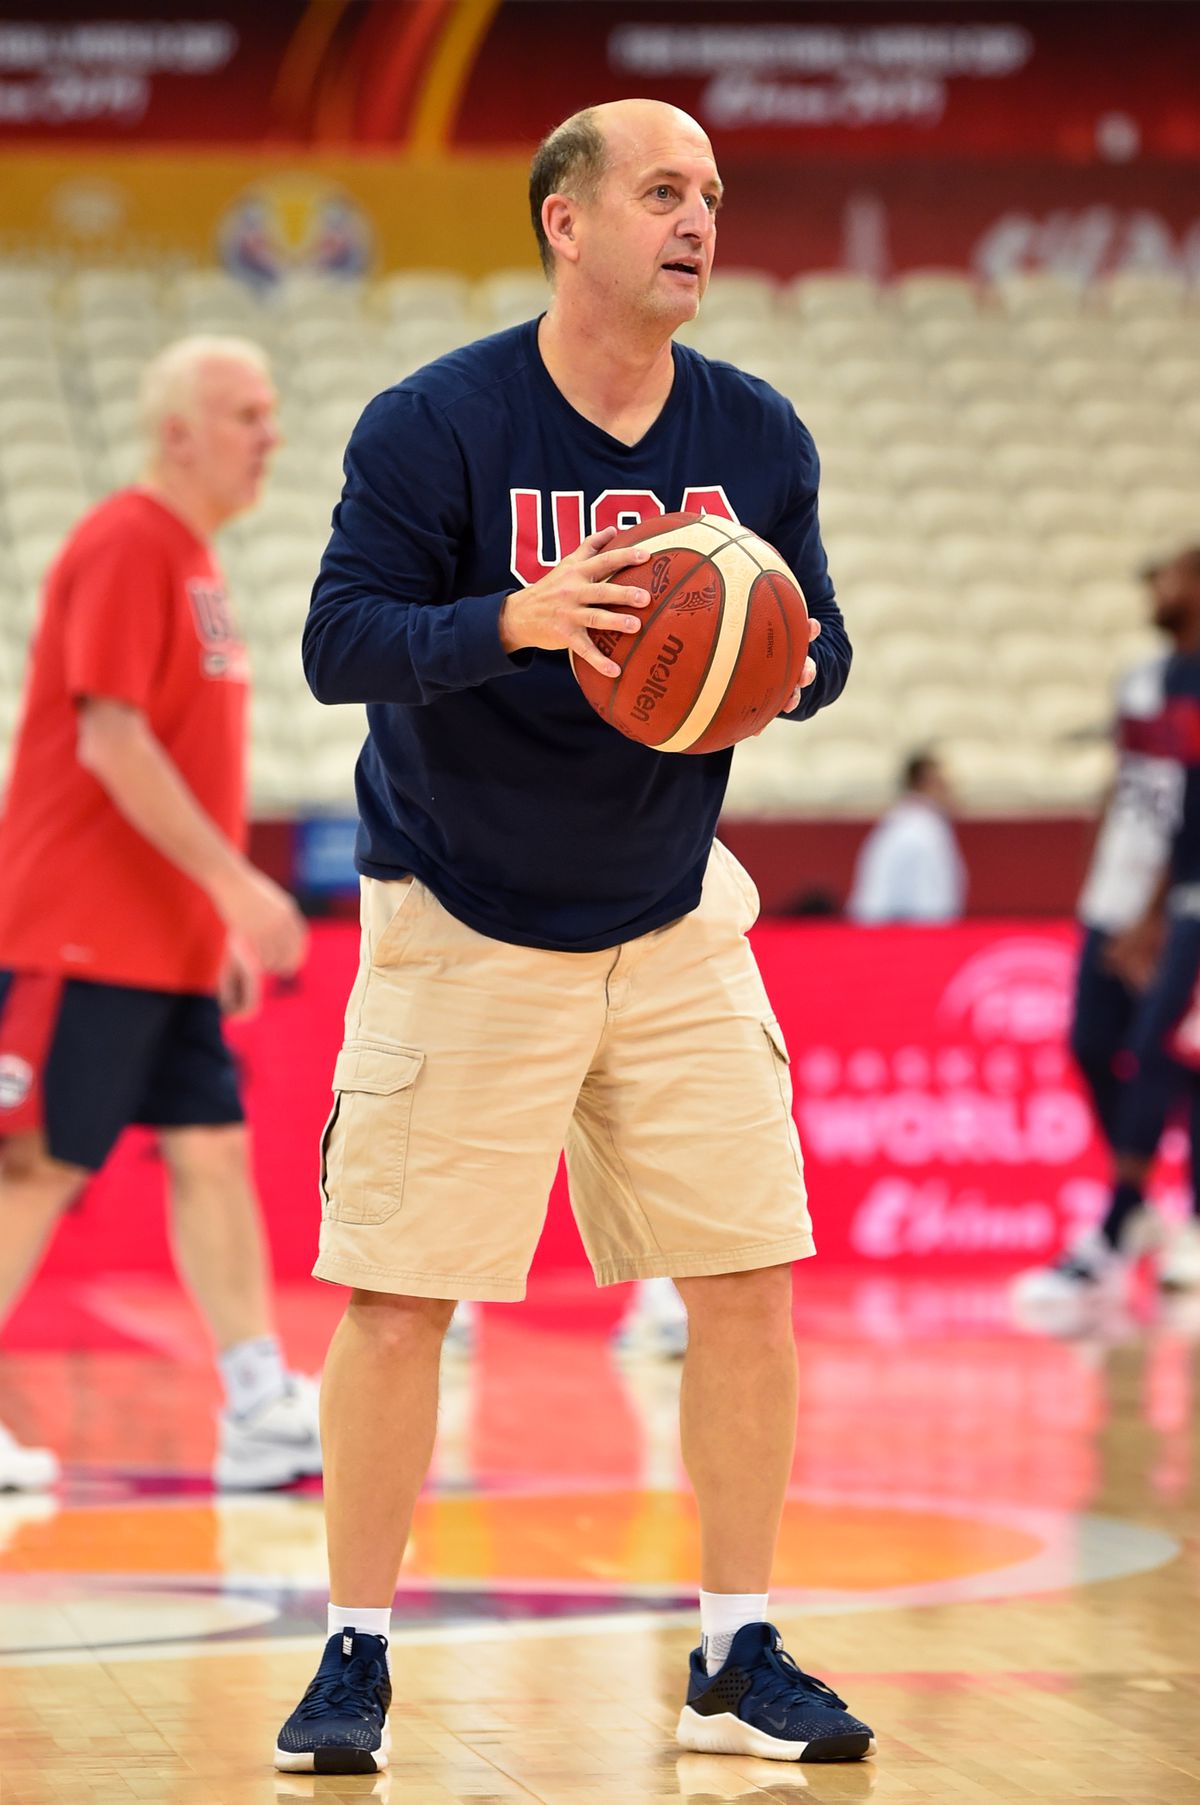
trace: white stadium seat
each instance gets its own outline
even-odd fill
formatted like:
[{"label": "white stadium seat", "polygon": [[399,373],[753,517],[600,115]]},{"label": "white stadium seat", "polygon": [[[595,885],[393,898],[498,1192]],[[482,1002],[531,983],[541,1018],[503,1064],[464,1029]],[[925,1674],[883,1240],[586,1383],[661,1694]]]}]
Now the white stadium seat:
[{"label": "white stadium seat", "polygon": [[1187,292],[1185,282],[1180,272],[1164,269],[1152,271],[1125,270],[1113,273],[1095,284],[1094,304],[1116,319],[1174,318],[1184,311]]},{"label": "white stadium seat", "polygon": [[882,634],[870,642],[869,657],[862,660],[870,665],[873,683],[882,684],[895,698],[910,687],[921,685],[952,685],[962,682],[975,688],[990,664],[982,648],[950,635],[944,629],[941,633],[904,631]]},{"label": "white stadium seat", "polygon": [[386,319],[397,323],[409,320],[423,320],[444,323],[454,320],[468,321],[471,309],[472,289],[469,280],[455,273],[430,270],[404,270],[384,277],[377,285],[375,298],[377,309]]},{"label": "white stadium seat", "polygon": [[1014,318],[1035,315],[1043,317],[1079,314],[1082,308],[1083,292],[1080,284],[1048,271],[1031,271],[1013,274],[997,281],[994,288],[995,298],[1001,308]]},{"label": "white stadium seat", "polygon": [[916,269],[898,277],[892,287],[891,300],[897,311],[911,319],[959,317],[971,317],[979,312],[979,290],[974,278],[959,270],[939,269]]},{"label": "white stadium seat", "polygon": [[549,296],[548,286],[540,273],[525,267],[517,269],[502,270],[482,279],[475,287],[475,305],[477,316],[484,330],[497,331],[537,316],[545,310]]},{"label": "white stadium seat", "polygon": [[712,274],[702,310],[709,316],[757,320],[768,324],[774,319],[779,299],[779,285],[776,278],[762,271],[721,268]]},{"label": "white stadium seat", "polygon": [[876,283],[868,277],[839,271],[814,271],[797,277],[786,289],[782,298],[782,305],[805,318],[827,315],[846,317],[852,314],[862,315],[874,312],[879,306],[880,292]]},{"label": "white stadium seat", "polygon": [[954,359],[1008,362],[1020,354],[1020,347],[1014,343],[1012,326],[1006,317],[998,315],[981,316],[974,314],[929,314],[906,322],[906,338],[914,354],[929,364],[937,364]]}]

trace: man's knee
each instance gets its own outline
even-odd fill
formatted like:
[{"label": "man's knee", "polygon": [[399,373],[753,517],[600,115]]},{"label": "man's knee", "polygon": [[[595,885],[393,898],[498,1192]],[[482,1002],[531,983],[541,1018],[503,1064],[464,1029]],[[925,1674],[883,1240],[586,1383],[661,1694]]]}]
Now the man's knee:
[{"label": "man's knee", "polygon": [[48,1151],[41,1131],[11,1135],[0,1140],[0,1184],[10,1197],[19,1192],[35,1195],[53,1207],[64,1208],[91,1175],[84,1169],[55,1160]]},{"label": "man's knee", "polygon": [[243,1182],[248,1185],[250,1180],[249,1137],[244,1123],[165,1130],[159,1136],[162,1153],[172,1180],[182,1186],[211,1183],[227,1186]]},{"label": "man's knee", "polygon": [[345,1312],[356,1332],[366,1340],[380,1357],[401,1356],[418,1346],[434,1339],[440,1344],[447,1330],[456,1305],[455,1300],[407,1296],[354,1289]]},{"label": "man's knee", "polygon": [[792,1266],[787,1264],[741,1272],[676,1279],[676,1285],[688,1311],[690,1335],[711,1334],[715,1331],[734,1338],[743,1334],[791,1336],[792,1294]]}]

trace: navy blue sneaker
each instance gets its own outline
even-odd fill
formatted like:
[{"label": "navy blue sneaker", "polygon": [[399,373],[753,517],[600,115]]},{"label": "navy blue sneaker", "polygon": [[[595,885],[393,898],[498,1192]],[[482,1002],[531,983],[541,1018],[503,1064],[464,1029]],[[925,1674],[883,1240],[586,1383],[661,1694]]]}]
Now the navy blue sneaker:
[{"label": "navy blue sneaker", "polygon": [[281,1729],[275,1752],[275,1767],[284,1771],[332,1774],[371,1774],[388,1767],[390,1736],[387,1719],[392,1693],[386,1659],[387,1639],[353,1630],[352,1626],[329,1637],[319,1668],[300,1703]]},{"label": "navy blue sneaker", "polygon": [[738,1630],[724,1665],[710,1677],[700,1648],[691,1654],[688,1696],[677,1727],[678,1743],[690,1750],[813,1762],[858,1760],[874,1752],[873,1732],[848,1712],[843,1701],[825,1683],[803,1672],[783,1650],[781,1634],[770,1623],[753,1623]]}]

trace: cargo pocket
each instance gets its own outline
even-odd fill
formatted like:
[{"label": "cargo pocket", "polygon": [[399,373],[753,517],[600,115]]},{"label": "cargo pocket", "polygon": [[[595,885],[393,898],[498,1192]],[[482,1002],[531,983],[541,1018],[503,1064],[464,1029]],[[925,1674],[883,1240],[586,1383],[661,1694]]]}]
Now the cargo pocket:
[{"label": "cargo pocket", "polygon": [[346,1045],[336,1058],[333,1085],[335,1100],[321,1143],[321,1191],[325,1220],[357,1224],[379,1224],[394,1215],[402,1203],[415,1084],[425,1058],[421,1051],[356,1040]]},{"label": "cargo pocket", "polygon": [[793,1089],[790,1072],[790,1057],[781,1027],[776,1018],[770,1017],[763,1020],[761,1024],[769,1047],[781,1103],[785,1117],[795,1163],[798,1171],[803,1173],[803,1159],[793,1112]]}]

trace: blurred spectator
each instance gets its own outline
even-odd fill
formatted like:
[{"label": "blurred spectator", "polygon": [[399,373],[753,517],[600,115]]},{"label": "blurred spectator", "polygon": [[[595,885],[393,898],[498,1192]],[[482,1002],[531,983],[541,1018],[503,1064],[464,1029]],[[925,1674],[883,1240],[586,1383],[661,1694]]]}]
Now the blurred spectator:
[{"label": "blurred spectator", "polygon": [[[1129,888],[1118,893],[1119,915],[1130,905],[1132,917],[1106,939],[1102,968],[1124,984],[1132,1003],[1113,1049],[1125,1062],[1115,1085],[1101,1099],[1114,1158],[1114,1178],[1108,1207],[1099,1225],[1078,1235],[1054,1264],[1019,1276],[1014,1293],[1021,1307],[1049,1312],[1066,1327],[1075,1327],[1078,1308],[1124,1296],[1135,1261],[1146,1251],[1155,1252],[1159,1285],[1166,1291],[1200,1290],[1200,993],[1200,548],[1194,546],[1148,572],[1155,624],[1170,636],[1174,648],[1159,670],[1156,697],[1145,697],[1149,711],[1127,730],[1126,745],[1171,763],[1177,775],[1162,779],[1160,805],[1166,825],[1156,873],[1153,863],[1119,872]],[[1146,1191],[1165,1125],[1182,1102],[1187,1101],[1191,1144],[1192,1209],[1185,1221],[1166,1223],[1146,1206]],[[1095,912],[1088,888],[1084,902]]]},{"label": "blurred spectator", "polygon": [[850,919],[865,926],[887,923],[940,923],[958,919],[964,911],[966,873],[949,817],[954,797],[942,764],[927,750],[911,755],[904,766],[902,794],[868,836],[859,852],[847,913]]}]

